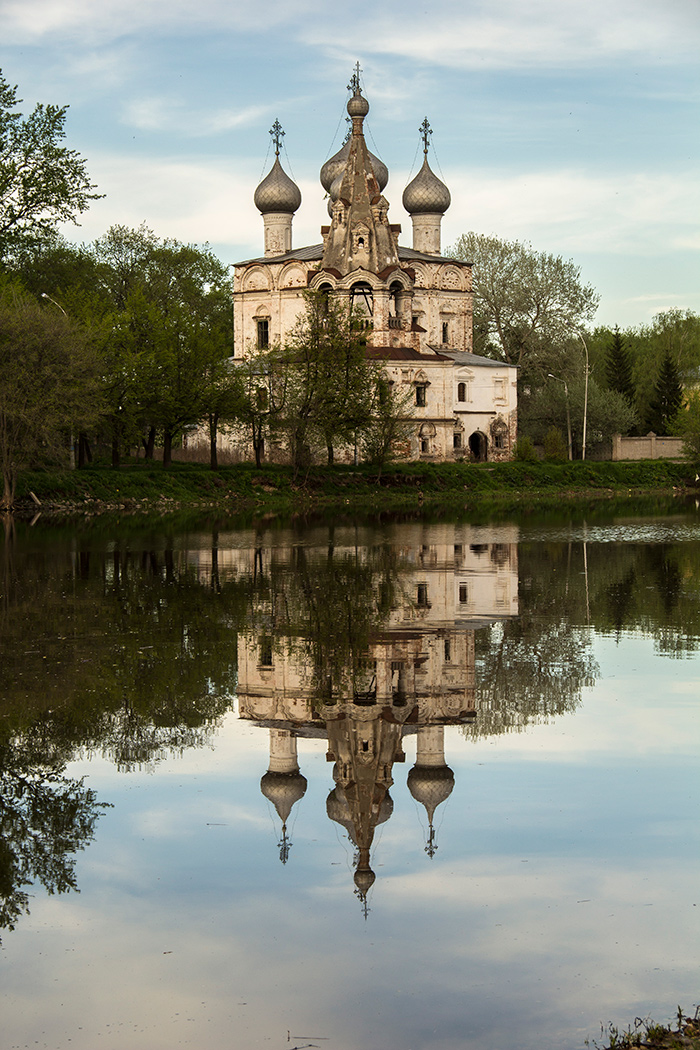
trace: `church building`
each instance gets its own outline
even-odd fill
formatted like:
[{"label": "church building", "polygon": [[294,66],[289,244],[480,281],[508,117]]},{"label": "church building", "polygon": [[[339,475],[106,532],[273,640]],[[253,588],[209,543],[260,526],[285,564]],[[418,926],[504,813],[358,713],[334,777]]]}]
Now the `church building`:
[{"label": "church building", "polygon": [[516,437],[517,413],[516,368],[472,353],[472,297],[471,264],[441,255],[441,221],[452,200],[448,188],[430,169],[428,155],[431,130],[426,119],[421,127],[424,155],[423,167],[403,192],[403,205],[413,221],[412,247],[399,245],[400,226],[388,221],[389,204],[383,193],[388,181],[388,169],[367,147],[362,126],[370,107],[360,88],[359,67],[352,77],[347,108],[352,130],[340,150],[322,165],[319,179],[328,199],[329,223],[321,227],[322,243],[295,249],[292,237],[293,218],[301,203],[301,191],[283,169],[279,158],[282,130],[277,121],[271,130],[276,152],[273,166],[256,190],[253,198],[264,222],[264,256],[236,264],[234,271],[234,310],[235,358],[245,358],[253,349],[284,343],[304,309],[303,291],[310,289],[341,299],[367,318],[367,355],[380,361],[395,389],[410,392],[410,441],[402,451],[406,458],[433,461],[510,459]]}]

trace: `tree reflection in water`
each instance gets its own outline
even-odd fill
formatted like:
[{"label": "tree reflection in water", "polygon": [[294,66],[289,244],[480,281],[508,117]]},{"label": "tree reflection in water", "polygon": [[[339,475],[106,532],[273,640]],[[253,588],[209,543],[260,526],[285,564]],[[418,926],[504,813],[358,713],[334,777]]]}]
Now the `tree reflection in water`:
[{"label": "tree reflection in water", "polygon": [[0,859],[1,922],[9,928],[28,906],[28,887],[39,882],[52,894],[76,888],[75,854],[92,839],[101,805],[92,792],[64,775],[68,761],[98,753],[123,770],[151,767],[164,757],[208,744],[237,694],[240,715],[270,732],[270,763],[260,786],[280,817],[280,859],[289,858],[288,820],[307,789],[298,759],[298,743],[313,737],[325,740],[333,781],[326,805],[327,816],[345,829],[355,849],[355,887],[363,902],[374,879],[369,857],[376,828],[392,815],[393,765],[405,761],[404,740],[415,734],[418,758],[408,777],[408,789],[427,811],[426,851],[431,858],[438,847],[433,816],[452,791],[454,776],[444,756],[444,728],[458,724],[469,737],[514,730],[573,710],[598,673],[590,647],[591,629],[616,637],[630,629],[651,635],[663,655],[681,656],[698,648],[700,571],[696,544],[518,542],[518,527],[414,523],[377,529],[346,526],[308,530],[182,533],[109,537],[22,529],[8,539],[0,569],[0,689],[2,801]]}]

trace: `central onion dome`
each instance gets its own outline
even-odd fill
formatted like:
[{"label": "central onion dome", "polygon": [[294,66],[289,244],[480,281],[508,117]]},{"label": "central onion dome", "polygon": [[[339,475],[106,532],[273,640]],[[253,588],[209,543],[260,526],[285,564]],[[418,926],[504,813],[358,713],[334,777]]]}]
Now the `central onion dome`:
[{"label": "central onion dome", "polygon": [[254,195],[254,204],[262,214],[293,214],[299,207],[301,203],[301,193],[297,185],[284,171],[277,156],[271,170],[256,188]]},{"label": "central onion dome", "polygon": [[[350,150],[350,139],[348,138],[339,151],[325,162],[320,171],[320,181],[326,193],[330,194],[332,200],[337,199],[337,192],[334,199],[331,188],[338,177],[342,178],[346,168]],[[389,175],[387,167],[381,160],[367,149],[368,158],[379,187],[382,193],[388,182]],[[339,192],[340,182],[337,187]]]},{"label": "central onion dome", "polygon": [[449,208],[451,201],[451,196],[447,187],[431,170],[426,155],[421,169],[417,176],[410,182],[404,191],[402,200],[404,208],[410,215],[423,214],[443,214]]}]

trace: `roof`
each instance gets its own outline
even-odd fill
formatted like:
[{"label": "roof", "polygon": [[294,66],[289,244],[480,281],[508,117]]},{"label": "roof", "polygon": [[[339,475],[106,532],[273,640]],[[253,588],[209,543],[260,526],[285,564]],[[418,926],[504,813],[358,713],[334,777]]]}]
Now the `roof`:
[{"label": "roof", "polygon": [[457,364],[461,365],[478,367],[483,366],[497,368],[517,368],[517,366],[505,362],[463,351],[453,351],[443,348],[441,353],[447,356]]},{"label": "roof", "polygon": [[424,363],[428,363],[437,361],[444,362],[449,362],[451,358],[436,352],[431,355],[419,352],[412,348],[404,347],[366,346],[366,356],[373,359],[394,360],[407,360],[420,361]]},{"label": "roof", "polygon": [[[236,266],[244,266],[256,264],[279,264],[294,260],[301,261],[316,261],[322,259],[324,250],[323,244],[319,244],[290,250],[282,255],[268,257],[264,256],[235,263]],[[399,260],[407,262],[418,261],[438,263],[450,263],[458,265],[467,265],[463,261],[439,255],[433,255],[402,246],[398,246],[398,252]]]}]

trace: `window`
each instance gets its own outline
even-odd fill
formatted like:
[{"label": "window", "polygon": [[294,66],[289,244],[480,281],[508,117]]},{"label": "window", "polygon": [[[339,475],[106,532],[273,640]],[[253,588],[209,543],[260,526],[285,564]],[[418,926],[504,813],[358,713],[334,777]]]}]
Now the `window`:
[{"label": "window", "polygon": [[426,403],[426,394],[427,388],[425,384],[417,384],[415,390],[415,404],[419,407],[425,407]]},{"label": "window", "polygon": [[506,400],[506,381],[502,378],[494,378],[494,400],[501,402]]},{"label": "window", "polygon": [[466,604],[468,599],[468,591],[466,583],[460,583],[459,588],[459,600],[460,604]]},{"label": "window", "polygon": [[447,322],[442,322],[442,343],[444,344],[448,343],[449,339],[449,327]]},{"label": "window", "polygon": [[496,433],[494,436],[494,444],[496,449],[505,449],[505,435],[502,433]]},{"label": "window", "polygon": [[269,347],[269,319],[257,320],[257,347],[260,349],[265,349]]},{"label": "window", "polygon": [[425,583],[419,583],[417,587],[416,604],[421,607],[426,607],[428,604],[428,585]]},{"label": "window", "polygon": [[453,432],[453,449],[462,449],[462,436],[461,432]]},{"label": "window", "polygon": [[426,454],[430,452],[429,440],[426,438],[422,438],[420,443],[421,447],[421,453],[426,453]]},{"label": "window", "polygon": [[457,390],[457,400],[460,402],[466,402],[466,382],[459,382]]},{"label": "window", "polygon": [[263,637],[260,641],[260,665],[264,667],[271,667],[273,663],[272,639],[269,637]]},{"label": "window", "polygon": [[444,641],[444,658],[445,662],[451,662],[451,640],[447,637]]}]

